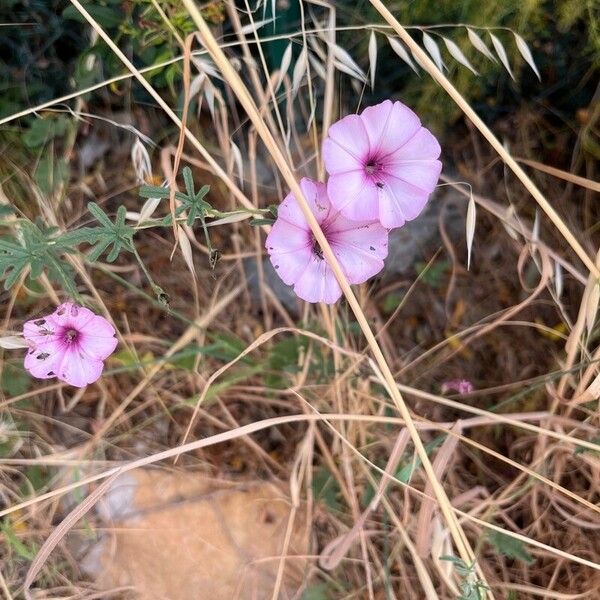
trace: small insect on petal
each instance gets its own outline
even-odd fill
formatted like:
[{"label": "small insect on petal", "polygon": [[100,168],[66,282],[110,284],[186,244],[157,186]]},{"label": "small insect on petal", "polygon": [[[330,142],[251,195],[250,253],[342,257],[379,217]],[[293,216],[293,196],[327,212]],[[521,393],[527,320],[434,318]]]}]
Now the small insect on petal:
[{"label": "small insect on petal", "polygon": [[514,33],[516,44],[519,51],[525,60],[534,72],[539,80],[541,81],[541,76],[533,58],[531,51],[524,39],[516,33]]},{"label": "small insect on petal", "polygon": [[472,252],[472,246],[474,238],[476,221],[476,206],[473,195],[471,193],[468,205],[466,217],[466,231],[467,253],[468,253],[467,260],[467,268],[469,271]]}]

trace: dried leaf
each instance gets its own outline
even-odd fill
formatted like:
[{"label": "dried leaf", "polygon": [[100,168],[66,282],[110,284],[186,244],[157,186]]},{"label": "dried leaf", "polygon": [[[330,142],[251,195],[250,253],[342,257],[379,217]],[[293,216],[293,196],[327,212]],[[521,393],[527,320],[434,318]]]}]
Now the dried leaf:
[{"label": "dried leaf", "polygon": [[541,76],[533,58],[531,51],[524,39],[519,35],[513,31],[518,50],[534,72],[539,80],[541,81]]},{"label": "dried leaf", "polygon": [[5,336],[0,338],[0,348],[11,350],[13,349],[28,348],[28,343],[24,338],[20,336]]},{"label": "dried leaf", "polygon": [[495,35],[490,32],[490,36],[495,50],[503,65],[506,69],[513,80],[515,80],[514,76],[511,69],[505,49],[502,43]]},{"label": "dried leaf", "polygon": [[475,229],[476,221],[476,206],[473,195],[471,193],[468,205],[466,217],[466,237],[468,257],[467,258],[467,268],[469,271],[470,266],[472,250],[472,246],[474,238]]},{"label": "dried leaf", "polygon": [[327,76],[326,77],[326,72],[324,67],[317,57],[310,53],[309,56],[309,60],[310,64],[316,73],[321,79],[326,80]]},{"label": "dried leaf", "polygon": [[418,70],[408,53],[400,41],[391,37],[387,37],[388,41],[392,49],[415,73],[419,74]]},{"label": "dried leaf", "polygon": [[481,38],[476,32],[469,28],[467,28],[468,37],[470,42],[475,48],[477,50],[487,58],[494,62],[498,62],[494,56]]},{"label": "dried leaf", "polygon": [[336,69],[341,72],[345,73],[354,79],[363,83],[366,83],[366,78],[358,73],[354,70],[349,67],[345,64],[337,60],[334,60],[334,64]]},{"label": "dried leaf", "polygon": [[443,40],[449,52],[454,59],[467,68],[476,75],[478,75],[478,73],[464,54],[457,44],[444,36]]},{"label": "dried leaf", "polygon": [[563,291],[563,273],[561,264],[555,261],[555,292],[558,299],[560,299],[562,295]]},{"label": "dried leaf", "polygon": [[444,65],[439,47],[433,38],[425,32],[423,32],[423,43],[427,51],[430,55],[439,70],[442,71],[445,65]]},{"label": "dried leaf", "polygon": [[593,287],[589,295],[588,300],[586,307],[586,327],[589,335],[591,335],[596,319],[598,309],[598,305],[600,300],[600,284],[596,283]]},{"label": "dried leaf", "polygon": [[151,170],[151,163],[149,155],[145,147],[137,135],[135,141],[131,149],[131,156],[138,183],[143,184],[150,179],[152,171]]},{"label": "dried leaf", "polygon": [[243,186],[244,177],[243,162],[241,153],[238,146],[230,139],[230,145],[234,161],[237,169],[239,181]]},{"label": "dried leaf", "polygon": [[344,71],[356,78],[363,81],[367,81],[365,73],[345,49],[336,44],[332,44],[333,53],[338,62],[346,68],[339,69]]},{"label": "dried leaf", "polygon": [[292,98],[296,95],[299,89],[302,80],[306,72],[307,66],[307,50],[305,46],[299,55],[293,70],[292,87]]},{"label": "dried leaf", "polygon": [[279,72],[279,75],[275,90],[277,90],[281,84],[288,70],[291,63],[292,55],[292,43],[290,42],[286,48],[283,54]]},{"label": "dried leaf", "polygon": [[178,238],[179,243],[183,257],[189,270],[195,279],[196,277],[195,268],[194,266],[192,249],[191,244],[187,236],[185,230],[181,226],[177,226]]},{"label": "dried leaf", "polygon": [[370,36],[369,42],[368,51],[370,70],[370,78],[371,88],[374,89],[376,71],[377,59],[377,42],[376,35],[374,30],[372,30]]},{"label": "dried leaf", "polygon": [[153,214],[161,202],[161,198],[148,198],[142,207],[142,208],[137,219],[138,224],[142,223],[150,218]]},{"label": "dried leaf", "polygon": [[536,209],[534,221],[532,229],[532,241],[534,245],[535,243],[539,242],[540,236],[539,238],[540,232],[540,222],[539,213],[538,209]]},{"label": "dried leaf", "polygon": [[268,24],[273,22],[274,19],[270,18],[266,19],[260,21],[252,22],[244,26],[240,29],[240,33],[245,36],[247,34],[256,32],[259,29]]}]

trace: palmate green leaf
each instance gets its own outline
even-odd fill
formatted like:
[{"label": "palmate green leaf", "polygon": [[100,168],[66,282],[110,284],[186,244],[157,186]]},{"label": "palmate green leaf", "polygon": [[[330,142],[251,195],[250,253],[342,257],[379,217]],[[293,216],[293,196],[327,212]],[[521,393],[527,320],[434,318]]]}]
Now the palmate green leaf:
[{"label": "palmate green leaf", "polygon": [[65,245],[74,246],[83,243],[89,244],[94,247],[87,255],[88,260],[93,262],[98,260],[102,254],[110,248],[106,260],[113,263],[122,251],[134,252],[133,237],[135,230],[126,224],[126,210],[123,205],[118,208],[115,222],[111,221],[107,214],[94,202],[90,202],[87,209],[100,224],[96,227],[86,227],[64,234],[61,239]]},{"label": "palmate green leaf", "polygon": [[30,270],[30,277],[35,280],[46,270],[50,279],[57,282],[73,296],[77,296],[77,291],[72,270],[63,260],[64,254],[73,252],[73,247],[59,236],[56,229],[42,229],[35,224],[27,221],[20,221],[19,237],[0,238],[0,279],[4,279],[4,289],[10,289],[26,271]]},{"label": "palmate green leaf", "polygon": [[[210,190],[210,186],[204,185],[197,193],[195,190],[192,173],[190,167],[185,167],[182,172],[184,182],[186,189],[185,193],[177,191],[174,197],[181,202],[174,213],[176,217],[187,211],[187,224],[191,227],[196,219],[204,219],[207,215],[207,211],[211,210],[212,206],[207,202],[204,199]],[[156,186],[144,185],[139,189],[139,195],[144,198],[169,198],[170,192],[168,188]],[[166,225],[172,224],[172,216],[168,215],[162,222]]]}]

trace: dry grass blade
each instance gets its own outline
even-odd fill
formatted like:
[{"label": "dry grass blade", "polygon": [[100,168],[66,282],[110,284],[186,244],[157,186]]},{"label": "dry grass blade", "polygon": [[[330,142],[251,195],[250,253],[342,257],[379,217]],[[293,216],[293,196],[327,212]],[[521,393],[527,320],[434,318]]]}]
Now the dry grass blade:
[{"label": "dry grass blade", "polygon": [[294,174],[261,117],[243,82],[222,51],[195,4],[192,0],[183,0],[200,33],[203,43],[245,110],[299,204],[311,230],[334,274],[369,344],[370,348],[385,379],[389,393],[406,424],[420,459],[431,483],[459,553],[463,559],[470,564],[475,562],[475,556],[456,518],[447,495],[435,475],[430,461],[407,406],[395,385],[393,376],[363,312],[324,234],[312,213]]},{"label": "dry grass blade", "polygon": [[30,588],[43,567],[46,561],[54,549],[71,528],[96,504],[112,483],[121,473],[120,469],[116,469],[111,476],[107,479],[83,501],[65,517],[61,523],[54,528],[36,555],[30,566],[24,581],[23,592],[27,600],[32,600],[33,597],[30,592]]}]

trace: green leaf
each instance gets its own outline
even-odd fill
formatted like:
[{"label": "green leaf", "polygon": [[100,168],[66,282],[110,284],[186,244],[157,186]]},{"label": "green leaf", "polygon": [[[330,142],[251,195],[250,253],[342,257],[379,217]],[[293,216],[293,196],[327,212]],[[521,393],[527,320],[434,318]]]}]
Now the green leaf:
[{"label": "green leaf", "polygon": [[23,543],[15,534],[8,519],[4,519],[0,524],[0,531],[4,534],[5,540],[18,556],[28,561],[32,561],[37,553],[35,546],[30,548]]},{"label": "green leaf", "polygon": [[515,559],[527,564],[531,564],[536,561],[529,553],[522,541],[497,531],[492,531],[489,535],[489,541],[494,548],[501,554],[509,558]]},{"label": "green leaf", "polygon": [[[118,27],[124,19],[122,11],[117,7],[102,6],[97,2],[93,3],[89,2],[83,2],[84,7],[97,22],[104,28],[111,28]],[[62,18],[75,20],[86,23],[85,19],[77,9],[73,6],[68,6],[62,13]]]},{"label": "green leaf", "polygon": [[331,589],[325,582],[319,582],[314,584],[309,585],[305,590],[302,595],[301,600],[329,600],[332,598],[331,593]]},{"label": "green leaf", "polygon": [[73,251],[73,247],[56,234],[56,229],[43,229],[32,223],[24,220],[20,222],[19,235],[19,240],[12,238],[0,238],[0,279],[4,279],[4,288],[9,289],[16,283],[25,271],[29,269],[31,278],[36,280],[45,270],[53,281],[57,281],[71,295],[75,297],[78,295],[71,267],[63,262],[62,256]]},{"label": "green leaf", "polygon": [[337,481],[326,467],[321,467],[314,472],[312,486],[314,496],[317,501],[322,500],[330,510],[337,512],[341,511],[341,505],[339,501],[340,489]]},{"label": "green leaf", "polygon": [[9,396],[17,396],[27,392],[32,382],[31,378],[27,374],[23,368],[19,368],[9,363],[5,362],[2,370],[2,374],[0,380],[0,389]]},{"label": "green leaf", "polygon": [[257,219],[259,218],[255,219],[250,220],[250,226],[255,226],[272,225],[275,221],[274,219],[266,218]]},{"label": "green leaf", "polygon": [[23,134],[22,138],[26,146],[30,148],[36,148],[43,145],[55,137],[59,137],[65,134],[68,124],[68,120],[62,116],[54,117],[38,118],[32,122],[28,130]]},{"label": "green leaf", "polygon": [[90,202],[87,209],[101,225],[97,227],[86,227],[64,234],[61,239],[68,245],[77,245],[81,243],[87,243],[94,247],[88,254],[88,260],[93,262],[99,259],[102,254],[109,249],[106,261],[114,262],[122,251],[134,252],[133,237],[135,230],[126,224],[126,210],[124,206],[120,206],[117,211],[116,219],[113,223],[96,202]]}]

